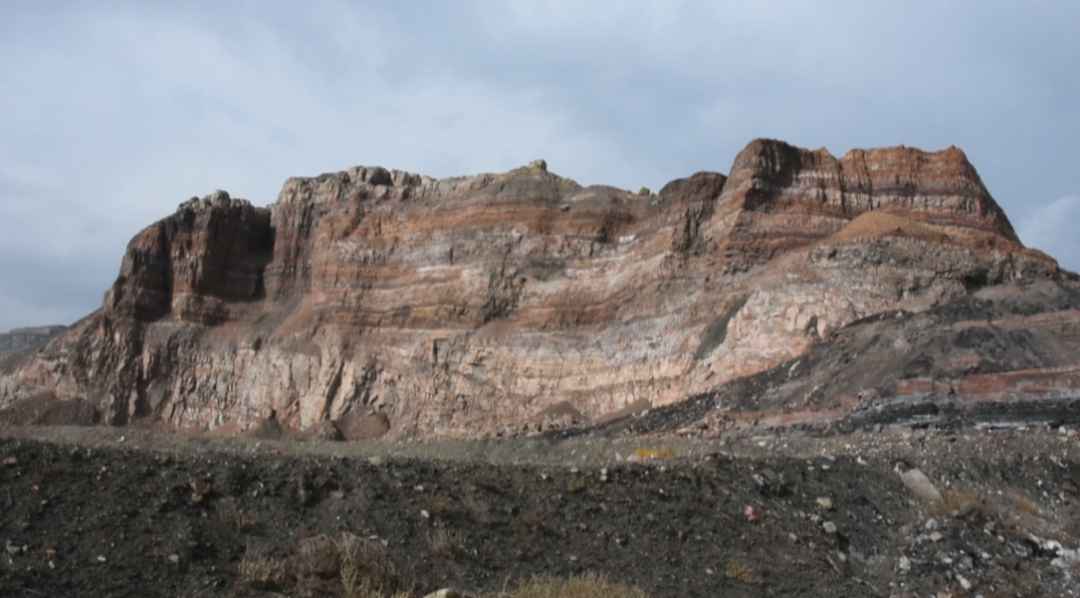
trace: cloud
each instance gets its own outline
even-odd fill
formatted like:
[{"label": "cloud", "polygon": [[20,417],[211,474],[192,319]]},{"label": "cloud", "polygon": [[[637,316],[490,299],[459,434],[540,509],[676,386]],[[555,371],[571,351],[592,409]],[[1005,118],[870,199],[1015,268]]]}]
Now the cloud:
[{"label": "cloud", "polygon": [[[1061,75],[1080,69],[1080,4],[1066,0],[1029,5],[987,1],[974,13],[965,3],[930,1],[889,4],[857,2],[737,2],[606,0],[586,3],[552,0],[381,3],[252,1],[161,4],[114,0],[106,3],[65,3],[62,11],[25,3],[0,3],[0,183],[0,269],[6,300],[0,307],[0,327],[30,324],[17,306],[35,306],[41,296],[56,296],[68,322],[92,310],[115,275],[125,244],[139,229],[170,213],[183,199],[222,188],[261,205],[273,201],[284,179],[371,163],[440,177],[506,169],[543,157],[555,172],[584,182],[654,188],[699,170],[726,171],[737,152],[754,137],[769,136],[842,154],[852,147],[904,144],[931,149],[962,146],[1002,206],[1012,214],[1025,198],[1076,195],[1071,173],[1080,123],[1074,104],[1079,79]],[[57,276],[34,278],[31,263]]]},{"label": "cloud", "polygon": [[1077,233],[1077,225],[1080,221],[1080,198],[1070,196],[1059,199],[1049,204],[1032,210],[1021,220],[1017,228],[1019,237],[1027,245],[1041,250],[1058,260],[1061,267],[1080,273],[1080,237]]}]

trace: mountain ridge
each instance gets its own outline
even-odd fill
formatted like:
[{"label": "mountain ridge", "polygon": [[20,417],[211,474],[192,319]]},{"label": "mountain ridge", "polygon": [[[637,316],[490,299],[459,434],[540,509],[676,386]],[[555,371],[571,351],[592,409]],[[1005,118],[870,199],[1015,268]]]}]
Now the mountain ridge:
[{"label": "mountain ridge", "polygon": [[221,191],[186,203],[133,238],[101,310],[48,344],[42,352],[0,378],[0,406],[46,392],[61,400],[89,401],[114,425],[145,423],[174,428],[227,428],[236,433],[254,433],[270,418],[288,432],[327,428],[326,423],[377,418],[390,435],[459,437],[514,434],[535,429],[534,416],[565,402],[589,419],[642,403],[661,407],[792,362],[854,322],[886,313],[921,313],[989,287],[1053,281],[1072,288],[1077,279],[1042,252],[1026,248],[962,151],[953,148],[931,153],[904,147],[850,151],[841,159],[774,140],[754,140],[738,155],[728,175],[705,171],[671,182],[655,194],[581,185],[550,172],[542,160],[506,173],[439,179],[374,166],[287,180],[276,203],[261,209]]},{"label": "mountain ridge", "polygon": [[48,325],[46,326],[35,326],[15,328],[5,333],[0,333],[0,359],[38,344],[66,329],[65,325]]}]

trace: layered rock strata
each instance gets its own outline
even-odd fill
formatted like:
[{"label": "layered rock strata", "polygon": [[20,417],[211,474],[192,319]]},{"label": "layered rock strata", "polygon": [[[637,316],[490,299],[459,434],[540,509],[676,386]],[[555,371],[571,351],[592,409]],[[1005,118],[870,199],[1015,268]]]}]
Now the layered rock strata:
[{"label": "layered rock strata", "polygon": [[885,312],[858,321],[838,330],[801,356],[770,369],[729,382],[678,403],[651,411],[643,416],[611,422],[595,421],[590,427],[558,431],[556,435],[619,435],[646,431],[709,436],[731,433],[757,434],[776,428],[847,432],[884,427],[965,426],[1015,427],[1034,425],[1072,425],[1080,421],[1080,283],[1075,280],[1044,280],[988,286],[919,312]]},{"label": "layered rock strata", "polygon": [[276,203],[261,209],[221,192],[190,202],[133,238],[103,306],[28,361],[8,366],[0,382],[0,405],[44,390],[63,400],[83,398],[96,403],[109,423],[156,422],[179,428],[229,426],[242,433],[271,418],[284,429],[303,430],[334,420],[380,417],[392,435],[468,436],[517,429],[556,404],[572,408],[585,420],[646,401],[659,407],[797,359],[852,322],[887,312],[921,313],[988,286],[1070,278],[1049,256],[1024,247],[960,149],[930,153],[907,148],[852,151],[841,159],[770,140],[755,140],[737,156],[729,176],[703,172],[669,183],[657,194],[578,184],[549,172],[542,161],[509,172],[439,180],[370,166],[287,181]]}]

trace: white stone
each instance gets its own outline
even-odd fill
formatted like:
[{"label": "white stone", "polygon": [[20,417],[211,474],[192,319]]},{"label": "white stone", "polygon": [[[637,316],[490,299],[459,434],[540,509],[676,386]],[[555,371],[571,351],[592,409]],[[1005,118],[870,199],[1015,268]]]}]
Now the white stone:
[{"label": "white stone", "polygon": [[912,469],[901,473],[901,479],[904,485],[919,499],[931,502],[938,502],[942,500],[942,496],[930,480],[924,473],[917,469]]}]

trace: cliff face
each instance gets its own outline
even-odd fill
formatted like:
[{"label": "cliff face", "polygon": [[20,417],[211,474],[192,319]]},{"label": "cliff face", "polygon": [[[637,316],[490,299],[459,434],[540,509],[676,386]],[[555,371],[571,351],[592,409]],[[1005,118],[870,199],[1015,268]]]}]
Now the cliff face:
[{"label": "cliff face", "polygon": [[63,400],[83,398],[97,404],[108,422],[158,421],[175,427],[230,425],[231,432],[252,429],[271,415],[284,428],[313,429],[325,421],[380,417],[393,434],[468,436],[520,427],[532,416],[564,402],[591,418],[634,404],[666,405],[740,377],[762,372],[805,354],[851,322],[886,312],[920,313],[989,285],[1068,278],[1050,257],[1021,246],[1011,226],[960,149],[931,153],[905,148],[853,151],[842,158],[759,139],[739,154],[729,176],[704,172],[668,184],[657,194],[638,194],[603,186],[584,187],[548,172],[542,161],[509,172],[439,180],[377,167],[287,180],[276,204],[261,209],[221,192],[190,202],[133,238],[103,308],[52,342],[38,356],[0,371],[0,405],[46,390]]}]

